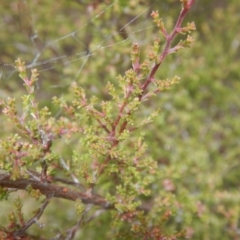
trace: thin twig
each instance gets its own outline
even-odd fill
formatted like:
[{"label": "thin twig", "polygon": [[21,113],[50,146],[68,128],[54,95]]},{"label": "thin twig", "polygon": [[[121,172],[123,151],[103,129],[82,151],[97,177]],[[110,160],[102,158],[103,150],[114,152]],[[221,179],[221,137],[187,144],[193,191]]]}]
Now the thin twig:
[{"label": "thin twig", "polygon": [[139,96],[139,101],[141,101],[145,91],[154,78],[155,75],[158,69],[165,58],[170,52],[169,51],[172,43],[174,39],[179,32],[179,29],[181,29],[181,25],[188,11],[194,2],[194,0],[189,0],[187,4],[183,7],[178,17],[177,21],[173,30],[170,35],[167,35],[166,39],[166,43],[162,53],[159,57],[158,59],[158,63],[155,64],[150,72],[149,76],[148,77],[142,86],[142,92]]},{"label": "thin twig", "polygon": [[39,218],[41,217],[44,211],[48,204],[49,204],[50,200],[51,197],[47,197],[40,208],[34,216],[26,223],[25,223],[23,227],[14,233],[14,235],[15,237],[20,236],[33,224],[35,223],[41,228],[45,227],[44,226],[44,224],[40,223],[38,223]]},{"label": "thin twig", "polygon": [[77,222],[72,228],[67,231],[68,233],[65,239],[66,240],[72,240],[74,237],[76,233],[84,223],[84,219],[87,212],[90,211],[91,207],[92,209],[92,205],[88,205],[88,207],[86,208]]},{"label": "thin twig", "polygon": [[82,184],[78,183],[77,183],[74,181],[72,181],[65,179],[57,177],[52,177],[52,180],[58,182],[56,181],[69,185],[74,186],[82,190],[82,191],[86,191],[86,189]]}]

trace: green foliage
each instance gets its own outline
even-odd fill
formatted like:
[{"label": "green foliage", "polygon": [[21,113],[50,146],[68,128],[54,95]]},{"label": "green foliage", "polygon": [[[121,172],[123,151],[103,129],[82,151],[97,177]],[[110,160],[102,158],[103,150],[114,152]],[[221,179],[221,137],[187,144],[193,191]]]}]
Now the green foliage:
[{"label": "green foliage", "polygon": [[[153,1],[120,1],[114,4],[110,1],[97,1],[91,4],[86,1],[64,1],[53,4],[45,0],[38,4],[27,0],[27,5],[2,2],[4,21],[14,22],[19,18],[21,32],[13,25],[2,32],[2,41],[7,42],[12,35],[27,48],[26,54],[17,54],[17,48],[4,47],[1,58],[2,63],[7,63],[20,56],[14,64],[21,80],[13,74],[10,78],[17,81],[5,81],[7,64],[3,65],[0,94],[1,98],[0,183],[1,209],[8,204],[15,207],[3,213],[9,218],[1,221],[0,238],[11,239],[16,234],[27,239],[49,239],[54,236],[59,239],[99,239],[238,239],[239,203],[238,183],[239,175],[239,80],[239,42],[237,32],[240,20],[238,12],[239,1],[221,2],[196,1],[187,18],[196,22],[198,31],[193,35],[197,40],[191,48],[178,51],[191,45],[193,38],[189,35],[195,28],[195,24],[184,22],[182,26],[174,26],[177,13],[181,6],[172,1],[158,1],[153,6],[152,16],[155,27],[148,18],[141,26],[135,21],[128,21],[142,14],[144,19],[151,14],[145,10]],[[66,55],[70,66],[63,60],[50,71],[42,71],[52,67],[50,58]],[[30,198],[42,205],[34,213],[28,210]],[[28,35],[33,36],[34,29],[38,30],[37,36],[32,40],[34,47],[30,47]],[[41,53],[38,60],[43,64],[30,65],[37,53]],[[64,38],[59,41],[52,41],[73,32],[72,38]],[[189,1],[183,0],[182,8],[187,10]],[[87,55],[72,57],[83,50]],[[99,47],[104,35],[106,42]],[[27,21],[24,14],[32,18]],[[133,38],[137,43],[130,44]],[[40,217],[45,226],[38,221]]]}]

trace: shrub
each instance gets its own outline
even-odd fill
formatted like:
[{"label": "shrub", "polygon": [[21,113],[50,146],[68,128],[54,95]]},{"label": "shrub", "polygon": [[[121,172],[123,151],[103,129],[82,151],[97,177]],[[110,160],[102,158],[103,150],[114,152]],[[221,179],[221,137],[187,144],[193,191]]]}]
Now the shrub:
[{"label": "shrub", "polygon": [[[39,220],[48,205],[57,205],[55,198],[64,199],[75,201],[75,223],[58,233],[55,239],[73,239],[78,229],[83,229],[80,235],[90,239],[102,238],[131,239],[139,238],[148,239],[175,239],[186,234],[181,230],[171,233],[164,229],[164,224],[172,220],[181,208],[176,201],[171,193],[175,187],[171,180],[162,178],[162,174],[156,161],[147,152],[147,146],[144,140],[144,126],[149,123],[158,115],[158,111],[154,111],[142,118],[138,112],[144,102],[178,82],[179,77],[175,76],[170,79],[160,80],[156,79],[155,74],[167,55],[177,52],[181,48],[188,47],[193,40],[188,34],[186,39],[172,46],[175,35],[188,33],[196,28],[192,22],[185,27],[181,26],[184,18],[194,1],[182,1],[182,9],[172,33],[168,33],[157,11],[153,11],[151,15],[155,23],[166,42],[163,48],[159,39],[155,40],[146,57],[140,58],[140,48],[138,43],[133,43],[131,55],[132,68],[117,77],[118,84],[107,82],[106,89],[111,98],[110,100],[101,100],[95,96],[89,97],[87,92],[76,82],[71,83],[69,99],[54,97],[52,102],[61,108],[61,112],[58,117],[53,117],[48,106],[40,107],[36,95],[36,84],[39,74],[37,69],[32,69],[30,78],[25,63],[18,59],[16,63],[16,67],[26,89],[26,94],[22,96],[22,106],[19,110],[15,98],[10,98],[1,101],[3,112],[15,124],[15,130],[5,139],[1,140],[1,198],[7,200],[13,189],[17,190],[18,196],[14,202],[15,211],[9,214],[9,225],[2,228],[1,233],[3,238],[13,239],[23,237],[31,240],[31,234],[25,232],[34,224],[45,226]],[[22,210],[30,197],[35,199],[39,207],[27,221]],[[163,181],[165,190],[160,195],[151,190],[158,181]],[[59,139],[71,143],[67,151]],[[45,229],[49,232],[51,224],[47,221]],[[98,225],[99,231],[94,232]]]},{"label": "shrub", "polygon": [[[130,36],[127,28],[135,15],[139,16],[145,7],[141,1],[119,1],[112,12],[103,10],[106,6],[103,2],[87,3],[87,32],[75,30],[85,26],[77,11],[84,13],[84,1],[74,2],[64,1],[53,4],[43,0],[40,7],[33,3],[24,6],[19,2],[20,14],[30,17],[35,13],[30,23],[20,16],[20,31],[13,30],[12,25],[8,28],[9,34],[1,33],[1,40],[8,39],[14,32],[14,39],[22,44],[15,44],[29,54],[20,55],[28,64],[19,59],[14,64],[24,84],[24,89],[21,81],[9,81],[15,78],[14,72],[8,82],[5,71],[9,64],[3,64],[1,84],[2,107],[1,122],[0,161],[1,208],[5,210],[1,218],[1,238],[10,239],[76,239],[177,239],[185,238],[202,239],[238,239],[238,212],[239,126],[238,122],[239,108],[237,91],[239,83],[237,26],[239,26],[238,1],[230,3],[212,1],[210,9],[205,1],[196,4],[189,16],[198,22],[198,39],[191,50],[186,49],[179,54],[168,54],[188,45],[192,39],[178,43],[183,34],[177,34],[173,43],[164,32],[174,28],[173,33],[192,30],[194,25],[190,24],[185,28],[178,29],[171,20],[177,8],[173,1],[158,3],[165,26],[155,10],[152,14],[156,27],[150,28],[144,24],[139,27],[136,23],[132,25]],[[50,42],[44,47],[43,41],[65,35],[69,30],[81,44],[72,44],[68,38],[63,37],[62,41]],[[107,42],[103,48],[97,48],[101,40],[99,33],[108,35],[120,29],[120,33],[112,35],[120,44],[111,45],[112,38],[106,37]],[[17,54],[6,44],[0,57],[2,62],[7,62]],[[83,57],[76,53],[82,43],[85,52],[81,67],[72,64],[70,68],[66,65]],[[134,38],[134,32],[139,32],[138,44],[134,43],[130,54],[128,37]],[[38,36],[33,38],[34,48],[29,47],[29,37],[23,38],[24,34],[34,36],[34,28],[38,29]],[[69,18],[50,17],[61,8],[68,14]],[[57,50],[69,60],[60,59],[61,64],[54,64]],[[39,56],[40,64],[29,64],[33,56]],[[182,84],[172,87],[179,79],[175,74],[180,74]],[[4,12],[4,21],[11,21],[10,17]],[[56,22],[60,27],[56,30],[52,22]],[[7,3],[2,2],[2,9],[6,9]],[[153,44],[145,48],[151,38]],[[173,44],[168,50],[168,42]],[[16,98],[6,98],[7,94]],[[126,22],[122,15],[128,16]],[[16,10],[14,2],[11,7]],[[12,14],[13,19],[19,16]]]}]

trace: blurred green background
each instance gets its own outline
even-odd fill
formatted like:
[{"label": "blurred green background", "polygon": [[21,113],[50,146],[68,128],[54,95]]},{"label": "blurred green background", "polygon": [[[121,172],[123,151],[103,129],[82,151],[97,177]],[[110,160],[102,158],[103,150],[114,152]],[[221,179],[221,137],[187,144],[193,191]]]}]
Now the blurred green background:
[{"label": "blurred green background", "polygon": [[[162,93],[144,104],[139,115],[140,119],[159,107],[162,111],[160,115],[144,129],[148,146],[148,153],[158,162],[161,178],[152,186],[153,196],[168,196],[171,209],[177,204],[183,205],[183,210],[176,213],[174,219],[166,228],[173,231],[185,228],[190,239],[240,239],[240,80],[240,30],[240,2],[236,0],[196,0],[184,23],[194,21],[198,30],[193,34],[195,41],[190,49],[185,49],[168,57],[156,74],[159,79],[169,78],[177,75],[181,77],[180,83],[170,90]],[[25,91],[14,67],[14,61],[19,57],[26,62],[29,68],[37,68],[40,72],[40,80],[37,86],[37,97],[41,106],[48,105],[54,115],[59,112],[51,102],[52,96],[62,96],[70,99],[69,86],[74,80],[86,89],[89,96],[95,95],[105,100],[109,98],[105,86],[108,81],[117,84],[116,76],[123,73],[131,67],[130,56],[132,42],[139,42],[143,59],[153,40],[160,36],[152,21],[150,14],[152,10],[158,10],[170,32],[181,8],[179,1],[174,0],[150,1],[133,0],[127,1],[86,1],[82,0],[70,1],[24,0],[8,1],[0,0],[1,7],[0,60],[0,98],[15,97],[20,100]],[[48,209],[44,217],[49,223],[54,222],[56,230],[64,228],[74,214],[74,206],[58,200],[55,205]],[[14,128],[0,112],[0,135],[3,140]],[[87,239],[96,239],[92,231],[86,228],[81,234]],[[69,206],[69,215],[60,212],[61,206]],[[104,230],[97,233],[98,239],[106,238]],[[70,145],[63,147],[63,154],[67,154]],[[3,201],[0,206],[7,204]],[[94,229],[94,225],[87,227]],[[49,236],[53,233],[49,229]],[[36,227],[36,231],[41,231]]]}]

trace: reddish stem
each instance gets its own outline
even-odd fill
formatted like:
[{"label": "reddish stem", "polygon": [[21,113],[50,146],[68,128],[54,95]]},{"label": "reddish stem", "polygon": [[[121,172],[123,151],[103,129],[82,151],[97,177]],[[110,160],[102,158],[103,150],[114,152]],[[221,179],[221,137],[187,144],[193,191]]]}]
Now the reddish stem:
[{"label": "reddish stem", "polygon": [[[188,11],[194,2],[194,0],[189,0],[187,4],[183,7],[180,13],[175,26],[171,34],[165,36],[166,38],[166,44],[162,53],[159,57],[158,59],[158,63],[155,64],[152,69],[148,77],[145,82],[142,86],[142,91],[141,96],[140,94],[138,98],[140,102],[141,101],[144,95],[144,91],[146,90],[148,86],[154,78],[155,74],[157,71],[159,67],[167,55],[169,54],[169,50],[172,42],[176,35],[179,33],[179,29],[181,29],[181,25]],[[120,108],[119,111],[118,115],[116,119],[113,124],[111,133],[109,133],[110,138],[114,140],[110,149],[110,150],[116,147],[119,143],[120,142],[114,139],[116,135],[116,129],[122,117],[124,110],[128,103],[128,100],[131,94],[131,91],[128,91],[124,102]],[[103,164],[101,164],[99,168],[98,175],[99,177],[103,172],[105,167],[107,166],[111,159],[111,155],[108,155],[105,160]],[[120,129],[119,133],[121,133],[126,129],[127,125],[127,121],[124,121],[121,126]],[[133,67],[136,72],[138,71],[138,67],[137,66],[133,66]],[[131,112],[129,112],[128,115],[131,115]]]},{"label": "reddish stem", "polygon": [[182,9],[180,13],[175,26],[171,34],[167,36],[166,37],[166,44],[162,53],[159,57],[158,59],[158,63],[155,64],[150,72],[149,76],[144,83],[142,87],[142,91],[143,90],[140,96],[139,97],[139,101],[141,101],[145,90],[146,90],[148,86],[154,78],[155,75],[158,69],[165,58],[169,53],[169,51],[171,44],[175,37],[179,32],[179,29],[181,29],[181,25],[188,11],[193,4],[194,2],[194,0],[189,0],[187,4]]}]

